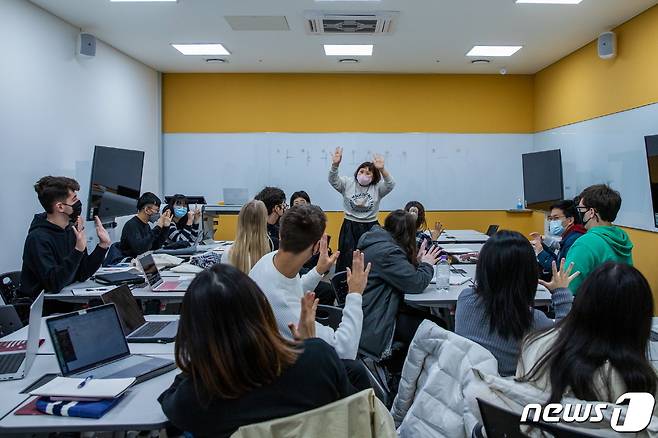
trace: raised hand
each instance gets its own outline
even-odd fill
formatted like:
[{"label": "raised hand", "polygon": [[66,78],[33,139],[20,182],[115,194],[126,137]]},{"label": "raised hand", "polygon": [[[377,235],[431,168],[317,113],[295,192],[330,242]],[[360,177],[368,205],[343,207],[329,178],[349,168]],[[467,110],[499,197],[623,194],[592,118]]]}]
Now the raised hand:
[{"label": "raised hand", "polygon": [[426,245],[426,241],[424,238],[417,254],[417,259],[419,263],[422,262],[422,259],[426,252],[427,252]]},{"label": "raised hand", "polygon": [[334,252],[330,257],[328,250],[328,239],[326,234],[324,234],[321,239],[320,242],[319,257],[316,269],[318,273],[323,274],[327,273],[330,269],[336,262],[340,253],[339,251]]},{"label": "raised hand", "polygon": [[86,249],[87,243],[86,234],[84,228],[84,223],[81,217],[78,217],[75,223],[72,228],[75,235],[76,239],[75,249],[83,253]]},{"label": "raised hand", "polygon": [[188,209],[187,217],[186,219],[186,223],[189,227],[190,226],[193,224],[194,218],[194,212]]},{"label": "raised hand", "polygon": [[382,170],[384,167],[385,161],[384,163],[384,158],[383,156],[378,154],[374,154],[373,157],[373,163],[376,168],[380,170]]},{"label": "raised hand", "polygon": [[550,282],[539,280],[539,283],[545,287],[551,292],[553,292],[560,288],[567,288],[573,279],[580,275],[580,271],[570,274],[574,266],[573,261],[565,271],[565,259],[563,258],[560,263],[560,268],[558,272],[555,260],[552,263],[552,278]]},{"label": "raised hand", "polygon": [[332,165],[337,167],[341,163],[342,159],[343,148],[338,146],[332,156]]},{"label": "raised hand", "polygon": [[160,217],[158,220],[157,225],[161,227],[161,228],[165,228],[169,227],[172,221],[172,213],[170,210],[166,210]]},{"label": "raised hand", "polygon": [[433,246],[432,248],[423,255],[420,261],[431,265],[435,265],[439,259],[439,255],[441,251],[441,249],[437,246]]},{"label": "raised hand", "polygon": [[200,207],[196,207],[194,211],[193,218],[193,222],[196,224],[200,222],[201,218],[201,210],[198,208]]},{"label": "raised hand", "polygon": [[305,339],[316,337],[315,322],[316,313],[319,300],[315,298],[315,293],[310,291],[305,293],[301,300],[301,307],[300,318],[298,324],[289,323],[288,326],[294,339],[298,341],[301,341]]},{"label": "raised hand", "polygon": [[96,231],[99,241],[98,245],[102,248],[108,249],[111,244],[111,239],[106,229],[105,229],[98,216],[94,217]]},{"label": "raised hand", "polygon": [[443,231],[443,227],[441,223],[439,222],[435,222],[434,227],[430,232],[432,239],[432,240],[436,240],[439,238]]},{"label": "raised hand", "polygon": [[348,293],[354,293],[363,294],[367,284],[368,277],[371,267],[371,263],[368,263],[365,267],[364,255],[361,251],[357,250],[353,252],[353,257],[352,268],[346,268],[347,274]]}]

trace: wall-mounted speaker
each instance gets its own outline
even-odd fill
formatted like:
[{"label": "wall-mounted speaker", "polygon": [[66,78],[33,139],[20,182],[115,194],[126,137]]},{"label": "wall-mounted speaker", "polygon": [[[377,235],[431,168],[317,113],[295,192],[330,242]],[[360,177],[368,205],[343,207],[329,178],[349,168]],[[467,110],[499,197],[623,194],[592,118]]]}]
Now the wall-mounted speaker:
[{"label": "wall-mounted speaker", "polygon": [[80,33],[78,39],[77,54],[84,57],[94,57],[96,53],[96,38],[94,35],[86,33]]},{"label": "wall-mounted speaker", "polygon": [[598,56],[602,59],[611,59],[616,57],[617,53],[617,40],[615,32],[605,32],[600,35],[598,41]]}]

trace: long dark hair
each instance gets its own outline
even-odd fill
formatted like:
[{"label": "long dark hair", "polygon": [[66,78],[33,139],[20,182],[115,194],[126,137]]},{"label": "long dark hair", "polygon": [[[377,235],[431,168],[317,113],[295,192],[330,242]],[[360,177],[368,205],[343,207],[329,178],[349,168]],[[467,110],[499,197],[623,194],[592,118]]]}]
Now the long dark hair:
[{"label": "long dark hair", "polygon": [[[607,361],[620,375],[628,392],[648,392],[655,395],[657,384],[657,375],[647,358],[646,351],[650,335],[653,312],[653,299],[650,287],[644,276],[632,266],[616,263],[606,263],[593,271],[582,284],[569,314],[556,326],[557,336],[551,347],[520,380],[533,381],[546,372],[550,372],[551,395],[548,403],[559,402],[567,388],[571,389],[577,398],[583,400],[599,400],[606,395],[597,393],[593,376]],[[547,330],[527,336],[524,347],[544,336]]]},{"label": "long dark hair", "polygon": [[298,354],[294,344],[286,340],[280,335],[277,324],[268,300],[253,280],[233,266],[219,263],[212,268],[199,273],[190,285],[184,297],[175,347],[176,363],[181,370],[192,378],[199,399],[208,404],[215,398],[237,398],[255,388],[271,383],[287,368],[295,362]]},{"label": "long dark hair", "polygon": [[416,207],[418,214],[416,220],[416,230],[425,230],[429,228],[427,224],[425,211],[424,207],[420,202],[416,201],[410,201],[405,205],[404,210],[408,212],[412,207]]},{"label": "long dark hair", "polygon": [[186,196],[182,194],[175,194],[170,198],[169,202],[163,209],[162,213],[169,211],[172,216],[172,220],[176,225],[178,229],[182,229],[187,223],[187,216],[183,216],[177,219],[174,214],[174,207],[176,203],[182,203],[187,207],[189,213],[189,202]]},{"label": "long dark hair", "polygon": [[538,283],[538,266],[535,254],[529,241],[521,234],[515,231],[501,230],[489,238],[481,250],[476,269],[476,291],[484,302],[486,318],[489,320],[490,330],[496,332],[504,338],[521,338],[531,326],[532,320],[531,306],[533,305]]},{"label": "long dark hair", "polygon": [[370,185],[376,185],[381,179],[381,174],[380,170],[375,167],[374,163],[370,162],[362,162],[357,168],[354,174],[354,179],[356,180],[360,169],[367,168],[372,174],[372,181]]},{"label": "long dark hair", "polygon": [[404,251],[407,255],[409,262],[416,266],[418,265],[416,254],[417,249],[415,236],[416,232],[416,218],[411,214],[404,210],[399,209],[392,212],[385,218],[384,229],[390,233],[395,241]]}]

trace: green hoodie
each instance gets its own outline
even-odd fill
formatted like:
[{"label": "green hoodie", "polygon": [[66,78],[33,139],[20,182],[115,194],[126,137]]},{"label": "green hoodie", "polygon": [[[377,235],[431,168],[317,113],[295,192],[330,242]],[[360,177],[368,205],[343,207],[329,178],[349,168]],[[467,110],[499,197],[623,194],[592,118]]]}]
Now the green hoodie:
[{"label": "green hoodie", "polygon": [[603,263],[611,261],[625,263],[633,266],[632,255],[633,245],[625,231],[618,227],[614,226],[599,226],[591,229],[574,243],[567,255],[565,266],[569,266],[570,262],[575,264],[572,272],[580,271],[580,275],[573,280],[569,287],[573,294],[576,295],[580,286],[591,272]]}]

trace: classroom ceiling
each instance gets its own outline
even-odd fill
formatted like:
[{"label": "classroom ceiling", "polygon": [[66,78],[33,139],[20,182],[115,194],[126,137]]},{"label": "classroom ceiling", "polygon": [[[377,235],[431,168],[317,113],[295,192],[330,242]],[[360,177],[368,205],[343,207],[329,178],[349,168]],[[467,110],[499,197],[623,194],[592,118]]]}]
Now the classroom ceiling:
[{"label": "classroom ceiling", "polygon": [[[288,72],[463,73],[484,74],[497,73],[504,68],[511,74],[533,74],[596,38],[602,32],[615,27],[656,4],[658,0],[584,0],[578,5],[550,5],[516,4],[514,0],[391,0],[369,1],[263,0],[179,0],[175,2],[111,2],[107,0],[30,0],[35,4],[104,41],[140,61],[162,72]],[[306,30],[304,17],[308,11],[350,12],[397,11],[390,35],[310,35]],[[222,43],[231,53],[224,64],[207,63],[204,56],[183,56],[170,43]],[[356,64],[339,63],[336,56],[325,56],[322,44],[374,44],[373,57],[359,57]],[[489,58],[491,63],[474,65],[465,55],[475,45],[522,45],[522,49],[510,58]],[[236,30],[232,28],[252,25],[266,29],[290,29],[286,30]],[[243,16],[274,17],[251,20]]]}]

